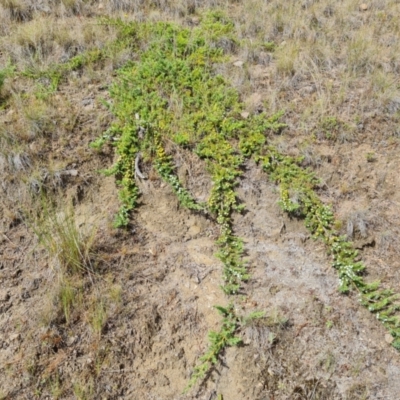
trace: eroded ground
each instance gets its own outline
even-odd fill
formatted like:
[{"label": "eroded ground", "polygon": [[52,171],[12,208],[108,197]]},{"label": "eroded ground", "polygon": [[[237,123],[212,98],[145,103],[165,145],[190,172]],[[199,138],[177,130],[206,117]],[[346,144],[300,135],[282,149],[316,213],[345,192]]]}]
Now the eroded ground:
[{"label": "eroded ground", "polygon": [[[355,296],[346,297],[337,293],[337,278],[326,257],[324,249],[312,240],[300,223],[287,219],[279,209],[274,187],[254,165],[250,165],[238,193],[246,198],[247,212],[236,218],[237,233],[245,240],[252,276],[240,303],[243,310],[266,310],[267,322],[251,324],[243,330],[244,346],[228,349],[204,387],[188,395],[182,394],[197,358],[205,351],[207,331],[218,327],[218,317],[212,306],[224,302],[219,286],[221,265],[214,257],[216,228],[213,222],[180,209],[168,188],[149,184],[140,209],[135,219],[135,230],[121,237],[102,237],[109,250],[104,254],[105,272],[96,281],[96,287],[90,282],[86,282],[87,291],[120,289],[119,297],[111,302],[100,338],[93,338],[93,328],[87,326],[84,315],[79,315],[66,327],[57,323],[57,316],[48,325],[41,318],[49,318],[48,305],[56,276],[38,256],[33,263],[31,254],[23,261],[21,254],[32,248],[25,228],[12,228],[3,243],[2,292],[2,362],[5,379],[1,385],[9,398],[31,398],[33,387],[41,387],[41,382],[35,380],[35,372],[41,371],[41,378],[49,376],[51,390],[70,384],[87,389],[91,384],[93,397],[110,398],[187,399],[191,398],[208,399],[215,392],[231,399],[296,398],[363,398],[386,399],[395,398],[398,389],[397,378],[400,368],[398,353],[386,343],[384,330],[368,311],[358,306]],[[98,211],[97,223],[108,218],[108,214]],[[96,210],[95,200],[89,207]],[[106,202],[107,195],[97,199]],[[62,398],[74,397],[65,393]]]}]

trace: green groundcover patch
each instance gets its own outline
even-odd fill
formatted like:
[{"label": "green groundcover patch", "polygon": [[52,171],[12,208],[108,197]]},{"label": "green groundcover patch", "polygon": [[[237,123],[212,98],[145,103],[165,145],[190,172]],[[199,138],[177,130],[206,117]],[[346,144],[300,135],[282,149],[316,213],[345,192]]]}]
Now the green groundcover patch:
[{"label": "green groundcover patch", "polygon": [[[140,194],[136,181],[144,176],[138,167],[140,158],[153,166],[163,180],[169,184],[183,207],[213,216],[220,227],[218,258],[223,262],[223,290],[230,298],[228,306],[217,308],[223,318],[220,331],[209,333],[210,347],[195,369],[188,386],[205,377],[212,366],[218,362],[218,357],[225,347],[240,344],[238,333],[246,318],[262,318],[262,313],[256,312],[246,317],[236,315],[234,304],[236,294],[244,288],[249,276],[246,263],[243,258],[244,249],[242,240],[235,235],[232,217],[233,213],[242,211],[246,205],[239,202],[235,189],[243,172],[243,163],[252,157],[280,188],[280,204],[291,216],[304,219],[307,227],[314,236],[324,241],[340,279],[340,290],[345,293],[354,290],[359,294],[361,303],[374,313],[394,337],[393,346],[400,350],[400,325],[398,296],[388,289],[381,289],[379,282],[366,282],[364,266],[352,244],[335,230],[335,221],[331,207],[322,203],[317,194],[319,181],[312,172],[302,167],[300,158],[293,158],[280,153],[267,140],[268,132],[281,130],[285,125],[280,121],[282,114],[268,115],[261,113],[242,118],[244,107],[237,92],[224,77],[215,72],[215,66],[227,61],[227,50],[240,46],[234,34],[234,25],[220,11],[204,14],[200,26],[190,29],[170,23],[124,23],[120,21],[103,21],[119,27],[119,42],[133,49],[137,57],[118,71],[118,75],[110,90],[112,100],[108,105],[115,117],[114,124],[92,145],[98,149],[107,144],[113,146],[117,157],[115,164],[103,172],[116,176],[121,206],[115,221],[117,227],[128,227],[131,215],[137,205]],[[167,148],[190,150],[205,161],[213,185],[207,203],[200,203],[179,180],[176,174],[172,154],[168,154]]]}]

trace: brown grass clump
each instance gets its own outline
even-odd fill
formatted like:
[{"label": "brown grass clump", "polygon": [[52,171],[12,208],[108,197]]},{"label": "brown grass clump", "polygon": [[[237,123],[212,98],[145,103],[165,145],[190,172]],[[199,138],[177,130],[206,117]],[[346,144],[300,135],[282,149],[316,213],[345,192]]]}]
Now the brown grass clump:
[{"label": "brown grass clump", "polygon": [[19,22],[24,22],[29,21],[32,17],[32,10],[28,2],[24,0],[0,0],[0,10],[1,10],[5,20],[9,19],[10,21]]},{"label": "brown grass clump", "polygon": [[51,16],[41,16],[31,21],[19,25],[8,35],[7,40],[3,39],[0,44],[4,52],[7,52],[10,61],[21,69],[31,68],[32,69],[43,68],[52,63],[66,62],[71,58],[91,48],[102,48],[106,42],[112,40],[112,33],[106,28],[96,23],[85,23],[80,19],[75,17],[66,19],[58,20]]}]

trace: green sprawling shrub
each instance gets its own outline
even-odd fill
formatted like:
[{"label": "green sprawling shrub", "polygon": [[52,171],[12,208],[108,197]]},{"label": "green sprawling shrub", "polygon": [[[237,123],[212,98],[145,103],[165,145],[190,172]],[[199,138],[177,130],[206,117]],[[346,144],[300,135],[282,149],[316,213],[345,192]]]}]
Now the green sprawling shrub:
[{"label": "green sprawling shrub", "polygon": [[[119,42],[135,50],[137,57],[118,71],[118,75],[110,90],[112,101],[108,104],[115,117],[114,123],[92,146],[100,148],[107,143],[115,148],[117,160],[105,173],[116,176],[121,204],[115,226],[126,227],[141,195],[135,180],[142,175],[137,169],[139,155],[148,165],[152,164],[162,179],[170,185],[182,205],[188,209],[213,215],[220,227],[220,235],[217,241],[220,250],[217,255],[223,264],[224,292],[229,295],[237,294],[249,276],[245,261],[243,241],[235,235],[232,219],[233,213],[242,211],[246,205],[240,203],[235,190],[243,171],[243,163],[252,156],[269,175],[272,180],[280,184],[280,206],[295,218],[304,218],[306,226],[315,237],[323,240],[333,258],[333,266],[339,271],[340,289],[345,294],[353,288],[360,293],[361,302],[382,321],[394,337],[393,346],[400,349],[400,321],[396,313],[399,309],[396,296],[391,290],[381,289],[378,283],[368,283],[363,276],[365,268],[352,244],[336,232],[334,216],[331,207],[322,203],[317,193],[318,180],[311,171],[301,167],[301,159],[283,155],[267,142],[266,132],[279,130],[285,125],[280,122],[281,113],[269,117],[264,113],[241,117],[244,107],[237,92],[224,77],[215,73],[215,64],[224,62],[228,43],[231,50],[240,44],[233,37],[233,24],[219,12],[206,14],[198,27],[187,29],[171,23],[123,23],[119,21],[105,21],[120,27]],[[207,204],[199,203],[184,186],[175,173],[174,156],[166,151],[172,141],[174,149],[185,148],[206,161],[207,169],[213,184]],[[195,370],[189,385],[205,376],[225,347],[237,344],[241,341],[236,335],[242,320],[236,315],[234,306],[217,307],[224,319],[220,331],[210,333],[210,347]]]}]

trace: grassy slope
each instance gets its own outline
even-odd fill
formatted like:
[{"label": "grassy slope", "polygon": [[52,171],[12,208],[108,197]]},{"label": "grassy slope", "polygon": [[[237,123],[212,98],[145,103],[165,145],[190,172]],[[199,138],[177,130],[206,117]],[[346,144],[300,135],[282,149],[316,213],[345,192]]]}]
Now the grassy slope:
[{"label": "grassy slope", "polygon": [[[357,203],[357,198],[374,189],[354,183],[352,176],[345,175],[344,179],[332,178],[330,166],[325,166],[323,161],[335,159],[337,169],[350,164],[346,157],[356,157],[368,169],[388,158],[395,163],[398,131],[398,40],[397,2],[372,2],[364,12],[355,1],[345,1],[333,6],[323,2],[270,2],[266,4],[251,0],[244,6],[237,2],[220,2],[234,23],[235,38],[244,43],[231,59],[243,61],[242,67],[227,63],[220,69],[247,102],[249,111],[265,106],[270,114],[285,109],[285,122],[289,125],[283,135],[270,138],[282,152],[305,157],[305,163],[317,169],[330,187],[323,193],[340,213],[344,223],[336,228],[364,237],[363,226],[375,227],[378,245],[384,248],[386,236],[393,236],[396,228],[379,208],[372,213],[367,201]],[[195,7],[195,3],[166,2],[149,8],[136,2],[112,1],[100,5],[77,1],[62,1],[40,9],[32,3],[17,0],[7,1],[1,3],[1,51],[4,81],[1,88],[3,128],[0,132],[0,162],[4,192],[1,208],[1,229],[5,234],[25,216],[30,214],[29,221],[36,221],[37,207],[43,209],[43,202],[31,201],[31,192],[47,191],[56,203],[62,198],[69,184],[82,183],[74,181],[73,166],[78,159],[94,170],[100,166],[95,155],[83,145],[78,147],[78,157],[70,151],[78,132],[86,145],[101,134],[108,125],[110,117],[106,109],[92,116],[90,106],[93,101],[90,85],[111,83],[113,72],[128,60],[135,57],[135,50],[123,43],[119,46],[107,46],[119,36],[117,27],[98,23],[97,17],[105,14],[140,20],[145,15],[154,20],[177,20],[195,27],[204,11]],[[67,323],[75,300],[71,298],[71,293],[83,295],[81,289],[87,277],[77,271],[73,277],[62,277],[60,285],[60,299]],[[76,235],[82,243],[77,249],[72,262],[87,270],[97,261],[90,235],[61,231],[60,237]],[[104,307],[92,292],[90,303],[85,312],[95,316],[88,318],[95,327],[94,334],[101,332]],[[52,255],[57,255],[57,265],[68,266],[71,261],[55,248]],[[380,198],[384,199],[391,192],[383,177]],[[73,106],[78,100],[82,109],[89,103],[88,112],[84,115]],[[356,147],[362,142],[365,146],[350,155],[347,149]],[[339,208],[342,200],[352,203],[350,209]],[[252,92],[260,92],[263,104],[258,104]],[[55,232],[60,220],[51,216]],[[379,272],[372,268],[372,274],[380,278]],[[230,52],[231,42],[224,44]],[[82,87],[88,88],[82,93],[78,93]],[[389,173],[382,168],[380,174]]]}]

